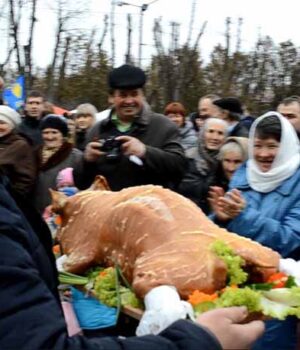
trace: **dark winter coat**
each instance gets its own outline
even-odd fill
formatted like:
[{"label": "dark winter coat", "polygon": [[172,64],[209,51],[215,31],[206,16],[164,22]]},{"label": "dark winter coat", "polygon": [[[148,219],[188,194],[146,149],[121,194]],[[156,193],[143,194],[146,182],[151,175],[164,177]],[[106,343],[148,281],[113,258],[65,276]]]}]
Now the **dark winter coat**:
[{"label": "dark winter coat", "polygon": [[20,132],[26,135],[32,142],[35,147],[41,145],[43,141],[41,131],[39,126],[40,124],[40,120],[33,117],[25,116],[22,120],[22,121],[18,128],[19,132]]},{"label": "dark winter coat", "polygon": [[248,138],[249,136],[249,130],[244,124],[241,120],[240,122],[238,122],[230,132],[229,131],[228,137],[244,137]]},{"label": "dark winter coat", "polygon": [[193,159],[189,159],[188,164],[187,171],[182,181],[179,185],[177,190],[178,192],[191,200],[200,207],[205,214],[209,214],[210,210],[209,204],[207,199],[210,186],[215,185],[215,173],[213,172],[207,175],[202,175],[198,170]]},{"label": "dark winter coat", "polygon": [[108,118],[95,124],[87,138],[87,142],[96,141],[100,139],[106,139],[113,136],[129,135],[138,139],[146,145],[146,153],[143,161],[143,165],[138,165],[131,161],[125,156],[120,153],[120,157],[115,161],[109,161],[105,155],[99,157],[98,162],[87,162],[83,159],[82,166],[74,170],[74,177],[76,186],[81,189],[88,188],[98,174],[105,176],[112,190],[120,190],[127,187],[148,184],[153,184],[171,187],[178,183],[181,179],[185,170],[186,161],[183,148],[180,144],[180,140],[178,127],[174,123],[164,116],[153,112],[145,106],[142,114],[136,117],[133,122],[131,129],[127,132],[123,133],[118,130],[111,118],[114,112],[113,110]]},{"label": "dark winter coat", "polygon": [[39,162],[39,172],[34,192],[34,200],[35,206],[41,214],[47,206],[51,203],[51,199],[49,189],[56,189],[56,181],[58,173],[63,169],[69,167],[73,168],[77,166],[78,162],[80,164],[82,152],[74,148],[72,144],[65,142],[59,150],[48,159],[46,163],[42,164],[41,160],[42,158],[42,146],[37,150]]},{"label": "dark winter coat", "polygon": [[86,138],[88,134],[89,129],[87,130],[80,130],[76,131],[75,138],[75,147],[81,151],[84,151],[86,144]]},{"label": "dark winter coat", "polygon": [[125,339],[109,338],[87,339],[81,336],[68,337],[66,326],[61,308],[55,296],[56,284],[56,271],[39,239],[33,231],[4,188],[3,180],[0,176],[0,237],[1,253],[0,276],[0,349],[37,350],[41,349],[72,350],[152,350],[222,350],[219,344],[212,334],[204,329],[188,321],[181,320],[176,322],[157,336],[150,335],[138,338],[134,337]]},{"label": "dark winter coat", "polygon": [[15,191],[24,196],[28,196],[31,192],[37,176],[37,161],[32,147],[29,143],[28,140],[14,132],[0,138],[0,166],[5,174],[9,179],[12,187]]}]

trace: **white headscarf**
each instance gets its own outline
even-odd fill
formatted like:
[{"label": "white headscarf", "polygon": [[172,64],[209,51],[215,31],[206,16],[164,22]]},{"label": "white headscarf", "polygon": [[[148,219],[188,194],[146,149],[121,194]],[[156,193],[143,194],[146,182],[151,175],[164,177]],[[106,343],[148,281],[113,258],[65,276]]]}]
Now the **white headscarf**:
[{"label": "white headscarf", "polygon": [[[292,176],[296,172],[300,165],[300,144],[296,133],[290,122],[279,113],[271,111],[256,119],[251,127],[249,137],[249,159],[247,163],[247,178],[251,188],[259,192],[266,193],[270,192],[281,185],[282,182]],[[266,172],[262,172],[257,165],[253,155],[254,145],[254,139],[257,125],[264,119],[269,116],[273,116],[277,116],[281,123],[281,134],[280,145],[270,170]]]}]

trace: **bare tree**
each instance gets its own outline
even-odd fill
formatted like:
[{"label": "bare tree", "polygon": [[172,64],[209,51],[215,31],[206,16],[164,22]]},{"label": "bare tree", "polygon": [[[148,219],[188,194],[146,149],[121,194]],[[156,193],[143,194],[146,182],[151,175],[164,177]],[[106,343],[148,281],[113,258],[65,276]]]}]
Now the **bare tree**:
[{"label": "bare tree", "polygon": [[[55,85],[56,77],[57,64],[61,46],[65,35],[69,37],[68,31],[70,30],[69,25],[72,21],[71,20],[75,21],[78,16],[82,15],[85,11],[84,9],[86,4],[78,0],[75,4],[69,0],[57,0],[57,7],[55,11],[57,15],[57,24],[55,38],[55,42],[52,61],[49,69],[48,76],[48,84],[47,90],[49,99],[54,101],[55,97],[55,93],[56,89]],[[69,42],[66,39],[65,43]]]},{"label": "bare tree", "polygon": [[193,0],[192,6],[191,9],[191,14],[189,26],[189,30],[186,44],[188,47],[190,44],[190,43],[192,35],[193,27],[195,18],[196,6],[196,0]]},{"label": "bare tree", "polygon": [[[23,67],[21,59],[20,47],[19,42],[19,26],[21,18],[21,11],[23,6],[23,2],[22,0],[18,0],[16,5],[15,0],[9,0],[10,16],[10,18],[11,34],[14,40],[14,49],[16,53],[17,64],[18,70],[19,73],[23,73]],[[16,13],[15,8],[15,7],[17,6],[19,10],[17,15]]]},{"label": "bare tree", "polygon": [[98,45],[99,53],[101,53],[103,44],[106,36],[107,35],[108,27],[108,16],[107,13],[104,17],[104,22],[103,20],[104,26],[102,33],[101,38]]},{"label": "bare tree", "polygon": [[30,20],[30,24],[29,35],[28,44],[24,46],[25,56],[25,72],[26,80],[25,78],[27,90],[28,89],[30,89],[32,85],[32,52],[33,36],[35,24],[37,20],[36,17],[36,12],[37,0],[32,0],[32,4]]},{"label": "bare tree", "polygon": [[194,50],[197,50],[198,48],[198,47],[200,40],[204,33],[207,25],[207,21],[205,21],[200,29],[200,30],[195,41],[194,46]]},{"label": "bare tree", "polygon": [[115,24],[114,20],[115,11],[115,7],[116,3],[115,0],[111,0],[111,8],[110,21],[110,25],[111,43],[111,60],[112,66],[114,66],[115,60],[115,37],[114,32]]},{"label": "bare tree", "polygon": [[131,64],[132,63],[131,48],[132,44],[131,43],[132,32],[131,15],[129,14],[127,14],[127,52],[125,56],[125,61],[127,64]]},{"label": "bare tree", "polygon": [[162,41],[162,32],[161,23],[161,18],[154,20],[154,27],[153,29],[155,46],[157,51],[159,55],[163,55],[164,53],[164,51]]}]

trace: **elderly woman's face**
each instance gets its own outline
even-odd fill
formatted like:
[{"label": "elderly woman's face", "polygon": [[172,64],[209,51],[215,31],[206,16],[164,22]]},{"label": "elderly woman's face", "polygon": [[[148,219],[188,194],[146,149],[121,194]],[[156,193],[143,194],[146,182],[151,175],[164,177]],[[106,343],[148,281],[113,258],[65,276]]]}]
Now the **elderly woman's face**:
[{"label": "elderly woman's face", "polygon": [[229,150],[223,154],[222,165],[225,176],[228,180],[230,180],[237,169],[242,163],[243,161],[243,157],[241,153],[242,152],[233,151],[229,151]]},{"label": "elderly woman's face", "polygon": [[0,121],[0,137],[6,136],[7,135],[12,132],[13,128],[11,125],[3,121]]},{"label": "elderly woman's face", "polygon": [[254,141],[254,147],[253,152],[254,160],[256,161],[257,165],[262,172],[266,172],[270,170],[276,155],[277,155],[280,144],[277,140],[272,137],[270,137],[266,139],[261,139],[255,136]]},{"label": "elderly woman's face", "polygon": [[211,150],[219,150],[225,140],[225,136],[226,128],[224,125],[216,123],[209,123],[206,127],[206,129],[204,133],[204,137],[205,145],[206,149]]},{"label": "elderly woman's face", "polygon": [[51,128],[46,128],[42,130],[42,136],[44,145],[49,148],[56,148],[60,147],[63,143],[64,137],[63,139],[63,135],[59,130]]}]

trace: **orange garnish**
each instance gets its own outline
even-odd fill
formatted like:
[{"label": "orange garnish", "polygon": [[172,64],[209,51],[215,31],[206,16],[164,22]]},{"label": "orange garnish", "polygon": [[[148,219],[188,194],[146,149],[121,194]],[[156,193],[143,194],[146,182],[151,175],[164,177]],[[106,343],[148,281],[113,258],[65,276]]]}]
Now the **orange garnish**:
[{"label": "orange garnish", "polygon": [[273,284],[273,287],[271,288],[281,288],[285,287],[285,285],[288,279],[288,277],[285,273],[281,272],[280,272],[272,274],[270,277],[269,277],[267,282]]},{"label": "orange garnish", "polygon": [[107,272],[104,270],[99,272],[99,276],[103,277],[107,275]]},{"label": "orange garnish", "polygon": [[55,224],[59,226],[62,224],[62,219],[60,215],[57,215],[55,218]]},{"label": "orange garnish", "polygon": [[210,294],[204,293],[198,290],[195,290],[189,297],[188,302],[194,306],[203,302],[212,301],[218,298],[218,296],[216,293]]},{"label": "orange garnish", "polygon": [[59,254],[60,252],[60,245],[56,244],[58,245],[54,245],[52,248],[53,253],[55,254]]},{"label": "orange garnish", "polygon": [[237,285],[233,284],[234,285],[227,286],[219,291],[222,293],[224,293],[226,290],[231,289],[238,289],[239,287]]}]

